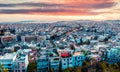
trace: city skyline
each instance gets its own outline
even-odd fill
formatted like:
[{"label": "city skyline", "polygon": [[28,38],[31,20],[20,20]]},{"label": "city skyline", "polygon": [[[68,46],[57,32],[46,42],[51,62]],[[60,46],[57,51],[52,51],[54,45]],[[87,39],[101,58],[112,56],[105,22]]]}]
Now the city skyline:
[{"label": "city skyline", "polygon": [[43,0],[45,1],[39,0],[16,0],[18,1],[12,0],[0,0],[0,22],[8,22],[25,21],[35,21],[46,22],[50,22],[64,20],[115,20],[119,19],[120,15],[120,1],[118,0],[86,0],[85,1],[81,0],[49,0]]}]

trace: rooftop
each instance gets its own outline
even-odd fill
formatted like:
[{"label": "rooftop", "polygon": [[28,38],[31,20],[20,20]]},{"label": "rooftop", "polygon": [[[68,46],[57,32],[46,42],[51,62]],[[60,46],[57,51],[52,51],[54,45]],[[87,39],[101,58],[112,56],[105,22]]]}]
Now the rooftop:
[{"label": "rooftop", "polygon": [[13,57],[17,54],[15,53],[6,53],[6,54],[0,57],[0,59],[13,59]]},{"label": "rooftop", "polygon": [[17,59],[17,61],[25,61],[26,57],[26,56],[27,55],[24,54],[20,55]]},{"label": "rooftop", "polygon": [[83,54],[80,52],[76,52],[72,55],[75,56],[77,56]]}]

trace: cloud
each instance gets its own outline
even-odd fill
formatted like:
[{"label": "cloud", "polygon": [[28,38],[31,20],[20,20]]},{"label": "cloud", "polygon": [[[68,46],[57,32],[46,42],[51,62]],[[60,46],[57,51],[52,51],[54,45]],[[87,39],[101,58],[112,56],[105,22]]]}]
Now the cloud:
[{"label": "cloud", "polygon": [[[56,14],[61,15],[94,15],[102,13],[105,13],[103,12],[92,12],[91,10],[95,9],[99,9],[108,8],[115,6],[116,4],[114,0],[83,0],[85,1],[81,0],[52,0],[52,2],[51,2],[47,0],[45,1],[47,2],[30,2],[32,3],[28,2],[18,3],[14,3],[2,4],[1,2],[0,6],[1,10],[0,8],[0,14],[41,14],[54,15],[58,15]],[[19,9],[19,7],[27,7],[27,9]],[[18,8],[16,9],[11,9],[13,8]],[[30,7],[33,7],[31,10]],[[4,9],[5,8],[7,9]]]},{"label": "cloud", "polygon": [[0,12],[0,13],[13,14],[21,13],[22,14],[33,14],[38,13],[36,14],[43,13],[56,13],[69,12],[85,12],[81,10],[77,11],[79,10],[75,10],[71,9],[73,10],[69,9],[57,9],[59,8],[56,9],[52,8],[54,9],[46,8],[42,9],[44,8],[37,8],[35,9],[14,9],[16,10],[12,9],[2,9]]},{"label": "cloud", "polygon": [[32,7],[43,7],[41,6],[46,7],[51,6],[49,7],[54,6],[62,6],[64,4],[58,4],[46,3],[34,3],[27,2],[23,3],[18,3],[14,4],[16,3],[10,4],[0,4],[0,7],[19,7],[23,6]]},{"label": "cloud", "polygon": [[[16,3],[10,4],[12,3],[8,4],[0,4],[0,7],[19,7],[23,6],[32,7],[54,7],[52,6],[57,7],[70,7],[73,8],[71,7],[76,8],[74,7],[81,8],[106,8],[111,7],[117,4],[113,1],[108,1],[110,0],[105,1],[101,0],[99,1],[95,0],[91,0],[87,1],[89,0],[85,1],[84,1],[79,0],[81,1],[77,0],[72,1],[74,0],[70,0],[68,1],[64,1],[67,3],[53,3],[55,2],[51,3],[32,3],[28,2],[22,3],[18,3],[14,4]],[[91,1],[93,2],[90,2]]]}]

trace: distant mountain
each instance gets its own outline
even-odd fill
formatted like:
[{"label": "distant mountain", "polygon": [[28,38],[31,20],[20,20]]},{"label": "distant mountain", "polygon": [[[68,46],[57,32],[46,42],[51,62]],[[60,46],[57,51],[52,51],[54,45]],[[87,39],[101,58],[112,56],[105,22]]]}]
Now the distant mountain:
[{"label": "distant mountain", "polygon": [[17,21],[20,22],[37,22],[39,21],[30,20],[27,20],[23,21]]},{"label": "distant mountain", "polygon": [[120,20],[104,20],[107,22],[120,22]]},{"label": "distant mountain", "polygon": [[46,21],[42,21],[28,20],[24,20],[26,21],[22,21],[12,22],[0,22],[0,24],[16,24],[29,23],[46,23],[59,24],[69,24],[69,25],[83,23],[88,23],[101,22],[109,22],[116,23],[120,23],[120,20],[107,20],[101,21],[87,20],[80,20],[66,21],[58,21],[54,22],[56,21],[52,22],[46,22],[48,21],[44,22]]}]

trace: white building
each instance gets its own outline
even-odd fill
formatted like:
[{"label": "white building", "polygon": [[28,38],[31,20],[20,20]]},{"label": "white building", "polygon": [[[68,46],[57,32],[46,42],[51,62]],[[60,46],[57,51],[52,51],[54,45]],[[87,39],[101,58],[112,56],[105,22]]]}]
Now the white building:
[{"label": "white building", "polygon": [[6,45],[11,43],[15,43],[16,41],[16,36],[14,35],[9,35],[5,36],[2,36],[1,39],[2,44]]},{"label": "white building", "polygon": [[29,63],[28,59],[28,55],[26,54],[22,54],[18,55],[18,56],[16,60],[15,59],[14,68],[14,72],[27,72],[27,68]]},{"label": "white building", "polygon": [[48,72],[49,68],[49,59],[45,56],[47,55],[43,55],[37,58],[37,71],[40,72]]},{"label": "white building", "polygon": [[90,51],[90,55],[89,53],[88,58],[92,60],[93,62],[97,62],[101,61],[101,57],[102,55],[100,51],[95,49],[91,49]]},{"label": "white building", "polygon": [[59,71],[60,67],[60,57],[51,57],[49,58],[50,62],[50,68],[53,69],[54,72]]},{"label": "white building", "polygon": [[120,48],[112,48],[108,50],[107,51],[107,58],[108,62],[113,63],[120,61]]},{"label": "white building", "polygon": [[35,41],[36,42],[37,41],[37,37],[35,36],[27,35],[25,36],[21,36],[22,41],[25,42],[23,41],[28,42]]},{"label": "white building", "polygon": [[85,58],[84,54],[80,52],[75,52],[73,55],[73,63],[74,67],[81,66],[82,66],[82,63]]},{"label": "white building", "polygon": [[74,67],[73,62],[73,58],[71,57],[65,57],[63,58],[62,56],[61,60],[62,70],[63,70],[69,67]]},{"label": "white building", "polygon": [[0,64],[2,64],[5,68],[9,70],[9,72],[13,72],[14,68],[14,63],[17,56],[17,53],[6,53],[5,55],[0,57]]}]

